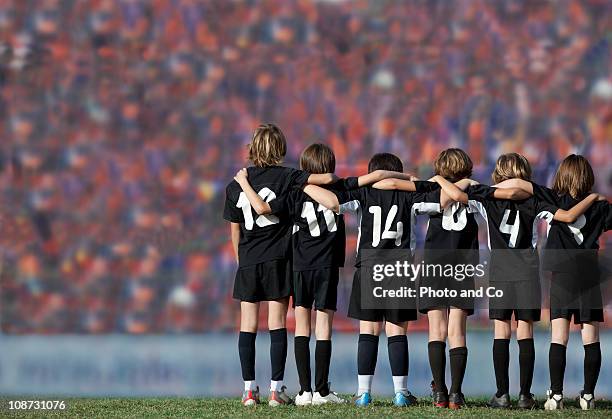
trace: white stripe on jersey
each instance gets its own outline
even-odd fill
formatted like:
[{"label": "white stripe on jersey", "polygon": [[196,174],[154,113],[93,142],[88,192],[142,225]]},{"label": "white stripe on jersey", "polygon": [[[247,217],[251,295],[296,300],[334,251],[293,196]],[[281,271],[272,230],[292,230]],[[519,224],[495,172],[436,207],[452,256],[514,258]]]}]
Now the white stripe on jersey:
[{"label": "white stripe on jersey", "polygon": [[295,224],[294,223],[292,230],[292,234],[296,234],[299,230],[299,225]]},{"label": "white stripe on jersey", "polygon": [[356,252],[358,252],[360,241],[361,234],[362,214],[360,203],[357,199],[352,201],[349,201],[343,204],[339,205],[339,209],[338,214],[343,214],[349,212],[356,213],[357,215],[358,230],[357,245]]},{"label": "white stripe on jersey", "polygon": [[547,239],[550,229],[552,220],[555,215],[548,211],[543,211],[536,215],[533,223],[532,230],[532,247],[536,249],[537,243],[537,225],[538,221],[543,219],[547,223],[546,236]]},{"label": "white stripe on jersey", "polygon": [[471,210],[471,212],[476,212],[480,213],[483,218],[485,222],[487,233],[487,242],[489,250],[491,250],[490,236],[488,220],[488,215],[486,209],[482,203],[478,201],[474,200],[468,200],[468,210]]},{"label": "white stripe on jersey", "polygon": [[415,229],[416,223],[416,216],[422,214],[437,214],[441,212],[441,207],[439,203],[420,202],[418,203],[414,203],[411,209],[410,241],[410,247],[412,254],[416,249],[416,233]]}]

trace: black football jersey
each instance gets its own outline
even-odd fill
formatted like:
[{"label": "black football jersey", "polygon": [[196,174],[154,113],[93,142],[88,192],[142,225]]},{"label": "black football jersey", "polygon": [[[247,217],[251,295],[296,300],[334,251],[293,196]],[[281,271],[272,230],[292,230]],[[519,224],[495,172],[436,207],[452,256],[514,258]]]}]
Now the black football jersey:
[{"label": "black football jersey", "polygon": [[[240,223],[239,266],[244,267],[272,260],[290,258],[291,254],[291,231],[293,223],[286,211],[282,211],[277,214],[259,215],[253,210],[244,192],[236,181],[232,181],[226,188],[226,198],[224,212],[224,219],[231,222]],[[306,184],[310,175],[306,172],[281,166],[265,167],[248,167],[248,179],[253,188],[262,198],[271,205],[279,197],[287,194],[291,189],[300,188]]]},{"label": "black football jersey", "polygon": [[[474,216],[473,210],[466,205],[461,203],[454,202],[442,210],[442,212],[430,214],[425,243],[425,249],[437,250],[462,249],[478,249],[478,226]],[[441,187],[436,183],[424,181],[415,182],[417,192],[431,192],[434,201],[440,202]]]},{"label": "black football jersey", "polygon": [[356,213],[359,219],[359,231],[358,246],[355,266],[359,268],[362,264],[366,266],[376,262],[372,252],[366,252],[369,256],[364,256],[364,250],[391,250],[407,249],[414,250],[416,243],[416,239],[413,226],[415,222],[416,215],[423,213],[436,213],[440,211],[439,194],[388,190],[379,190],[368,186],[352,190],[337,193],[340,206],[340,213],[352,212]]},{"label": "black football jersey", "polygon": [[[279,198],[277,203],[271,206],[273,214],[282,211],[284,206],[289,213],[294,224],[292,237],[293,249],[293,271],[301,271],[344,266],[346,239],[344,219],[343,215],[335,213],[315,201],[301,190],[293,190],[287,196]],[[333,192],[338,193],[358,188],[358,177],[348,177],[326,187]]]},{"label": "black football jersey", "polygon": [[488,243],[489,249],[524,249],[535,248],[537,244],[537,220],[542,219],[551,220],[558,207],[548,202],[541,200],[534,196],[522,201],[503,200],[492,197],[496,188],[484,185],[474,185],[467,189],[470,208],[482,215],[488,226]]},{"label": "black football jersey", "polygon": [[[612,229],[612,208],[611,204],[605,201],[597,201],[582,215],[573,223],[569,224],[552,220],[549,225],[548,236],[546,247],[548,249],[599,249],[598,239],[603,232]],[[580,201],[568,195],[559,195],[554,191],[548,188],[534,184],[534,196],[553,205],[566,210],[570,209]]]}]

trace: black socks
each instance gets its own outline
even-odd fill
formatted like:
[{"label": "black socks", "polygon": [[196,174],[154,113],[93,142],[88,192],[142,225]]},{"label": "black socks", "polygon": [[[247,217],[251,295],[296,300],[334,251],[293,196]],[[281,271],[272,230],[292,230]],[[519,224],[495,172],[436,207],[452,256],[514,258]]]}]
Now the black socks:
[{"label": "black socks", "polygon": [[311,384],[310,354],[310,348],[309,346],[310,336],[296,336],[294,340],[294,348],[296,365],[299,378],[300,388],[300,393],[305,391],[310,392],[312,391]]},{"label": "black socks", "polygon": [[447,388],[445,382],[446,354],[445,351],[446,343],[441,341],[431,341],[428,345],[428,356],[436,391],[440,391],[447,392]]},{"label": "black socks", "polygon": [[270,347],[271,369],[272,373],[271,380],[276,381],[283,381],[287,354],[287,328],[281,328],[283,329],[270,330]]},{"label": "black socks", "polygon": [[238,343],[240,363],[241,363],[242,375],[244,381],[250,381],[255,380],[255,347],[256,333],[244,332],[240,331]]},{"label": "black socks", "polygon": [[324,397],[329,394],[329,371],[331,358],[332,346],[331,340],[317,340],[315,350],[315,391],[320,393],[320,395]]},{"label": "black socks", "polygon": [[392,376],[407,376],[408,374],[409,361],[408,356],[408,348],[407,337],[404,335],[398,335],[389,337],[388,338],[388,352],[390,365],[392,373]]},{"label": "black socks", "polygon": [[467,364],[467,358],[468,352],[467,347],[457,347],[449,350],[449,355],[451,371],[451,386],[450,393],[461,393],[461,388],[464,377]]},{"label": "black socks", "polygon": [[566,346],[551,342],[549,352],[549,369],[552,394],[562,394],[563,390],[563,383],[566,364]]},{"label": "black socks", "polygon": [[530,395],[534,371],[535,359],[535,353],[534,340],[531,338],[525,339],[518,340],[519,350],[520,383],[520,394],[526,395]]},{"label": "black socks", "polygon": [[509,394],[509,347],[510,339],[494,339],[493,348],[493,361],[495,373],[497,389],[496,397],[500,397],[505,394]]},{"label": "black socks", "polygon": [[379,337],[374,335],[366,334],[359,334],[358,351],[358,375],[374,375],[377,358]]},{"label": "black socks", "polygon": [[601,350],[599,341],[584,346],[584,350],[585,354],[584,359],[584,394],[594,394],[594,390],[598,379],[601,365]]}]

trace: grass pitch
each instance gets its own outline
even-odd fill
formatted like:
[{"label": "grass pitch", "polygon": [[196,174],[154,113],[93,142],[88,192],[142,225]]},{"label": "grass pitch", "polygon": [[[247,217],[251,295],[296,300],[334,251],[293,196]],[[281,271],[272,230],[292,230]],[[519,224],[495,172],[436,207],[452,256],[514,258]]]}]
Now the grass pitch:
[{"label": "grass pitch", "polygon": [[65,411],[44,411],[40,410],[18,411],[8,409],[8,400],[31,400],[36,398],[28,397],[17,397],[13,398],[2,398],[0,417],[38,418],[45,417],[114,418],[139,418],[143,417],[158,418],[181,417],[179,418],[226,417],[272,417],[276,418],[331,417],[406,417],[410,418],[445,417],[459,418],[468,417],[502,417],[506,418],[543,417],[589,417],[593,418],[612,417],[612,401],[598,401],[597,409],[590,411],[581,411],[574,400],[566,400],[566,407],[563,411],[549,412],[542,410],[543,400],[539,400],[540,409],[528,411],[515,409],[505,410],[495,410],[487,408],[485,399],[468,399],[468,407],[458,411],[433,408],[428,398],[421,399],[418,405],[405,408],[397,408],[392,405],[391,399],[377,399],[371,407],[359,408],[349,404],[344,405],[299,407],[293,406],[270,408],[265,404],[252,408],[244,408],[238,399],[156,398],[79,398],[65,399],[67,407]]}]

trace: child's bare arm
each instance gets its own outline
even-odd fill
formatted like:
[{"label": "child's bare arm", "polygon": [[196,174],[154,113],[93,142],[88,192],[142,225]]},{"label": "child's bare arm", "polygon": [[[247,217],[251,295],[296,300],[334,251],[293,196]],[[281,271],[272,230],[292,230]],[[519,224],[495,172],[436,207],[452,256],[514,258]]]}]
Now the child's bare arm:
[{"label": "child's bare arm", "polygon": [[498,188],[518,188],[523,190],[527,192],[530,196],[533,195],[533,186],[531,182],[523,180],[524,179],[515,178],[513,179],[506,180],[492,186]]},{"label": "child's bare arm", "polygon": [[237,172],[234,178],[241,187],[252,207],[258,215],[270,214],[272,211],[270,205],[260,197],[257,193],[252,187],[248,181],[248,173],[245,167]]},{"label": "child's bare arm", "polygon": [[304,188],[304,192],[320,204],[329,209],[337,213],[339,210],[339,202],[337,197],[334,193],[330,191],[315,185],[306,185]]},{"label": "child's bare arm", "polygon": [[[468,196],[458,185],[451,182],[439,175],[433,176],[433,180],[439,184],[442,189],[443,194],[441,194],[441,201],[440,203],[442,207],[446,207],[451,201],[459,202],[467,204],[468,200]],[[466,189],[470,184],[468,179],[466,179],[456,182],[462,187]]]},{"label": "child's bare arm", "polygon": [[376,170],[372,172],[358,177],[358,186],[360,187],[373,184],[380,181],[391,178],[405,180],[409,181],[417,178],[408,173],[399,172],[384,170]]},{"label": "child's bare arm", "polygon": [[572,223],[576,221],[580,215],[584,214],[592,204],[598,200],[604,200],[606,198],[596,193],[591,193],[585,198],[569,210],[558,209],[555,213],[553,218],[554,220],[566,223]]},{"label": "child's bare arm", "polygon": [[238,249],[240,237],[240,224],[238,223],[234,223],[232,222],[230,226],[231,234],[231,238],[232,244],[234,251],[237,264],[239,261],[239,256]]},{"label": "child's bare arm", "polygon": [[497,199],[512,200],[523,200],[529,198],[532,194],[521,188],[500,188],[496,187],[492,196]]},{"label": "child's bare arm", "polygon": [[331,173],[326,173],[324,174],[311,174],[309,175],[307,183],[311,185],[328,185],[334,183],[339,180],[338,179],[338,178],[335,174]]},{"label": "child's bare arm", "polygon": [[416,192],[416,186],[414,182],[410,180],[394,178],[389,178],[382,180],[378,181],[372,185],[374,189],[389,190],[400,190],[412,192]]}]

